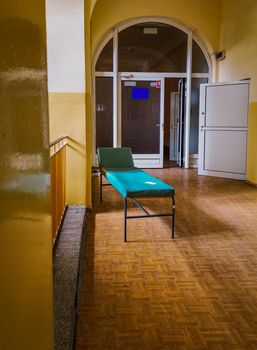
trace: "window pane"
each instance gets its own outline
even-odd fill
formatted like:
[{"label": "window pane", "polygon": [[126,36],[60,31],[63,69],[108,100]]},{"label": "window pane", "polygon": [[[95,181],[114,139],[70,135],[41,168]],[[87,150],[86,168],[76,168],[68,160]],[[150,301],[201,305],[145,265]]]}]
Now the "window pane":
[{"label": "window pane", "polygon": [[111,39],[106,45],[101,52],[97,61],[95,70],[98,71],[112,71],[113,69],[113,39]]},{"label": "window pane", "polygon": [[187,39],[187,34],[174,27],[158,23],[142,23],[130,27],[124,30],[119,33],[119,71],[122,72],[172,72],[186,72]]},{"label": "window pane", "polygon": [[191,108],[190,129],[190,154],[197,154],[198,152],[198,146],[199,126],[199,102],[200,88],[200,84],[207,83],[209,79],[203,78],[194,78],[192,79],[191,88]]},{"label": "window pane", "polygon": [[97,77],[96,80],[96,147],[113,147],[113,78],[109,77]]},{"label": "window pane", "polygon": [[122,81],[122,146],[131,147],[134,154],[159,154],[160,132],[160,82],[152,81]]},{"label": "window pane", "polygon": [[192,73],[207,73],[209,72],[208,65],[207,61],[202,51],[195,41],[193,41],[192,50]]}]

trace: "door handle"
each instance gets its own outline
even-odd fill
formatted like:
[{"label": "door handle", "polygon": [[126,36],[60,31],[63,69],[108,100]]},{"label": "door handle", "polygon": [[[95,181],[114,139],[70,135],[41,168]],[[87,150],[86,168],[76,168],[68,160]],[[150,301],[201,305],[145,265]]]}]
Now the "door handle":
[{"label": "door handle", "polygon": [[[164,123],[162,123],[161,126],[162,126],[162,130],[164,130]],[[157,122],[156,127],[160,127],[160,124],[158,123]]]},{"label": "door handle", "polygon": [[124,76],[126,79],[133,79],[135,77],[133,76],[135,75],[132,74]]}]

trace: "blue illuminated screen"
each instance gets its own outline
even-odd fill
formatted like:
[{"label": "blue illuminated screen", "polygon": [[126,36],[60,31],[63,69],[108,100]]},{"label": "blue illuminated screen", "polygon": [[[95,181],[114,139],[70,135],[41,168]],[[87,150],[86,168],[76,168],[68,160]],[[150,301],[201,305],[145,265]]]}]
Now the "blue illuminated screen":
[{"label": "blue illuminated screen", "polygon": [[149,97],[149,89],[147,88],[132,88],[132,99],[148,99]]}]

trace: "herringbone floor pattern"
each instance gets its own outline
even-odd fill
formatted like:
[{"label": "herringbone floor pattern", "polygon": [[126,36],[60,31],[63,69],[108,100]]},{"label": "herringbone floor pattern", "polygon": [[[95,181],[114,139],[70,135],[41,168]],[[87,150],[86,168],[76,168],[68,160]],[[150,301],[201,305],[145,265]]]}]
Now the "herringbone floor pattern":
[{"label": "herringbone floor pattern", "polygon": [[[201,350],[250,350],[257,349],[257,189],[243,182],[216,178],[198,177],[194,170],[173,169],[151,170],[150,173],[173,185],[176,189],[176,210],[175,241],[170,240],[170,218],[128,220],[128,243],[123,243],[123,203],[121,197],[110,187],[104,187],[104,203],[99,205],[98,194],[98,178],[94,178],[95,213],[89,217],[84,273],[84,285],[77,323],[76,350],[83,350]],[[146,199],[141,202],[151,211],[164,211],[172,206],[168,199]],[[130,212],[139,212],[132,202],[129,207]]]}]

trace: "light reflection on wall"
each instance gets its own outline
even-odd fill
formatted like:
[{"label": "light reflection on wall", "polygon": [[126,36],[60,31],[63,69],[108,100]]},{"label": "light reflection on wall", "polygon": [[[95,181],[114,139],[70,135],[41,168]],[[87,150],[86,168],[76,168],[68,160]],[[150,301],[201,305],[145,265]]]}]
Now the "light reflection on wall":
[{"label": "light reflection on wall", "polygon": [[17,153],[13,155],[11,155],[8,159],[9,167],[14,170],[32,170],[36,171],[41,169],[44,165],[44,159],[41,154],[21,154]]}]

